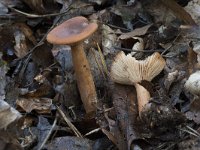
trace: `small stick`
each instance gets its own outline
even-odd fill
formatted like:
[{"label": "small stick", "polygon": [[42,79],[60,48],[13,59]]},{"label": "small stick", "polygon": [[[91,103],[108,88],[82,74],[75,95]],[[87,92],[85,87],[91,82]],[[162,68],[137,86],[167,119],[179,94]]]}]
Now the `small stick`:
[{"label": "small stick", "polygon": [[83,137],[83,136],[78,130],[71,122],[60,108],[56,105],[58,111],[65,121],[70,128],[76,135],[78,137]]},{"label": "small stick", "polygon": [[43,141],[41,145],[37,150],[41,150],[44,146],[48,140],[50,136],[53,131],[53,130],[55,127],[57,123],[57,115],[56,117],[51,128]]},{"label": "small stick", "polygon": [[175,39],[172,41],[171,45],[162,52],[161,55],[162,56],[173,46],[174,46],[175,41],[177,40],[181,33],[182,32],[179,32]]},{"label": "small stick", "polygon": [[105,61],[105,59],[102,52],[100,47],[98,43],[96,43],[100,56],[102,64],[104,68],[104,70],[107,76],[109,76],[109,74]]},{"label": "small stick", "polygon": [[185,127],[192,131],[197,135],[200,137],[200,133],[189,126],[187,126]]},{"label": "small stick", "polygon": [[34,18],[41,18],[50,17],[62,15],[66,14],[71,8],[70,8],[63,12],[57,13],[48,14],[42,15],[32,14],[24,12],[15,8],[8,7],[10,8],[10,9],[18,13],[27,16],[25,17]]},{"label": "small stick", "polygon": [[103,73],[102,68],[99,63],[96,57],[95,53],[93,49],[91,49],[92,51],[92,53],[95,59],[96,65],[97,63],[98,68],[100,71],[104,79],[106,79],[105,76],[104,71]]},{"label": "small stick", "polygon": [[97,128],[85,134],[84,137],[92,134],[97,132],[101,130],[101,128]]},{"label": "small stick", "polygon": [[156,52],[162,52],[164,51],[159,49],[155,50],[137,50],[125,48],[122,48],[120,47],[115,46],[113,47],[119,50],[122,50],[130,52],[143,52],[147,53]]}]

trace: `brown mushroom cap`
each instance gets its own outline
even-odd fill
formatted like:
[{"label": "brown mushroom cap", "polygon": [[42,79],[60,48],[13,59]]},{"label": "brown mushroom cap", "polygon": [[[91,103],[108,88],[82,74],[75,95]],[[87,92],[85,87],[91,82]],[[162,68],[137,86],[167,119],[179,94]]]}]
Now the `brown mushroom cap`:
[{"label": "brown mushroom cap", "polygon": [[95,23],[89,23],[89,22],[85,17],[79,16],[77,17],[75,17],[64,22],[56,27],[51,31],[49,32],[47,36],[47,40],[49,43],[56,44],[70,45],[78,42],[82,41],[87,38],[93,33],[97,30],[98,25]]}]

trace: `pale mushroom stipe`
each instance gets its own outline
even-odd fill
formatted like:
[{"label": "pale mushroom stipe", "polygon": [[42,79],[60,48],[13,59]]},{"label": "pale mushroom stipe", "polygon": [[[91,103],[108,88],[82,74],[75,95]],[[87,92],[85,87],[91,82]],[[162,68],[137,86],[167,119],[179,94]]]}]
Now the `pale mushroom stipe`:
[{"label": "pale mushroom stipe", "polygon": [[88,114],[94,113],[96,110],[97,97],[96,92],[95,86],[88,61],[86,57],[86,55],[83,48],[83,41],[93,34],[97,29],[98,27],[99,26],[95,23],[89,23],[89,22],[85,17],[79,16],[68,20],[59,25],[52,30],[47,36],[47,41],[50,43],[55,44],[70,45],[71,49],[73,65],[75,72],[77,83],[82,101],[86,112]]},{"label": "pale mushroom stipe", "polygon": [[144,87],[139,84],[142,80],[150,81],[162,71],[166,63],[162,56],[158,53],[157,52],[143,60],[137,60],[133,57],[131,55],[127,55],[127,57],[122,51],[117,54],[111,67],[111,78],[114,82],[127,85],[134,85],[136,89],[137,94],[138,106],[139,113],[142,111],[143,107],[147,104],[150,99],[150,94]]}]

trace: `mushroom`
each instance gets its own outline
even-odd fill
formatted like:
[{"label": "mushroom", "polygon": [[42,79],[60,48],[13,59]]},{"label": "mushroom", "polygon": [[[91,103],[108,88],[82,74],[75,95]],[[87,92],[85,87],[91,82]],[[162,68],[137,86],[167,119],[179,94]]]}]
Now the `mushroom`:
[{"label": "mushroom", "polygon": [[147,104],[150,99],[150,93],[144,87],[139,84],[142,80],[150,81],[162,71],[166,63],[162,56],[158,53],[157,52],[150,56],[144,60],[137,60],[133,57],[131,55],[127,55],[127,57],[122,51],[117,54],[111,67],[111,78],[114,82],[122,84],[130,85],[134,85],[136,89],[138,102],[138,107],[139,113],[142,111],[143,107]]},{"label": "mushroom", "polygon": [[71,47],[73,65],[75,72],[77,82],[81,98],[82,101],[87,114],[90,114],[96,110],[97,97],[94,83],[87,58],[83,48],[83,41],[86,39],[97,30],[98,26],[96,23],[89,23],[89,22],[85,17],[79,16],[68,20],[59,25],[52,30],[47,36],[47,40],[48,42],[53,44],[70,45]]},{"label": "mushroom", "polygon": [[185,84],[185,88],[191,93],[195,95],[200,96],[200,71],[196,71],[195,73],[191,74],[189,78],[188,79]]}]

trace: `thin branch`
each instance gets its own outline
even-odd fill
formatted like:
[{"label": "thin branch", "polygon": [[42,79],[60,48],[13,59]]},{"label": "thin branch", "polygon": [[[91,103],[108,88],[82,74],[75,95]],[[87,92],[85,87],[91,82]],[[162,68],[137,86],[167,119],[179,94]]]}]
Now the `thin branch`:
[{"label": "thin branch", "polygon": [[70,9],[72,9],[70,6],[66,11],[57,13],[46,14],[42,15],[32,14],[24,12],[15,8],[9,7],[10,9],[20,14],[24,15],[29,18],[39,18],[52,17],[66,14]]},{"label": "thin branch", "polygon": [[78,130],[71,122],[60,108],[56,105],[58,111],[65,121],[70,128],[75,134],[77,137],[83,137],[83,136]]},{"label": "thin branch", "polygon": [[175,41],[177,40],[181,33],[182,32],[179,32],[175,39],[172,41],[171,45],[162,52],[161,55],[162,56],[173,46],[174,46]]},{"label": "thin branch", "polygon": [[84,137],[92,134],[97,132],[101,130],[101,128],[97,128],[85,134]]},{"label": "thin branch", "polygon": [[101,66],[100,65],[99,61],[98,61],[96,56],[95,53],[94,49],[90,49],[92,50],[92,53],[95,59],[96,65],[97,63],[98,68],[100,71],[104,79],[106,79],[106,78]]},{"label": "thin branch", "polygon": [[106,64],[104,56],[100,47],[98,43],[96,43],[99,53],[100,57],[104,70],[104,72],[105,72],[107,76],[109,76],[109,72]]},{"label": "thin branch", "polygon": [[122,50],[130,52],[142,52],[146,53],[157,52],[162,52],[164,51],[160,49],[154,50],[137,50],[125,48],[121,48],[121,47],[114,46],[115,49]]},{"label": "thin branch", "polygon": [[57,123],[57,115],[56,117],[51,128],[43,141],[41,145],[38,149],[39,150],[41,150],[44,146],[48,140],[54,129]]}]

